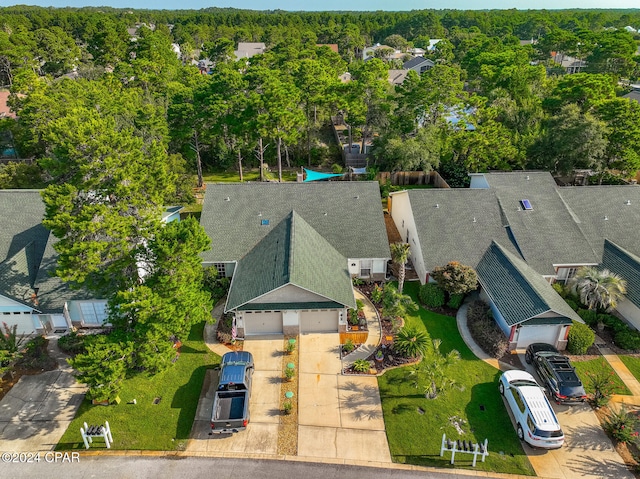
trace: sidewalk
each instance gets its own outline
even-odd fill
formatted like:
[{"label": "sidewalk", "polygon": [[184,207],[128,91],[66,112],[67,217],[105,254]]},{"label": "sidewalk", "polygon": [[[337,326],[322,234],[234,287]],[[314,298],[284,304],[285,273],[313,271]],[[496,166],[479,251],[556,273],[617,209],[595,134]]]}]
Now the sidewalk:
[{"label": "sidewalk", "polygon": [[364,304],[363,309],[367,323],[368,332],[367,341],[357,349],[343,358],[343,367],[347,367],[357,360],[361,359],[365,359],[372,354],[381,342],[382,334],[380,319],[376,309],[367,297],[359,291],[355,289],[354,290],[356,300],[361,300]]}]

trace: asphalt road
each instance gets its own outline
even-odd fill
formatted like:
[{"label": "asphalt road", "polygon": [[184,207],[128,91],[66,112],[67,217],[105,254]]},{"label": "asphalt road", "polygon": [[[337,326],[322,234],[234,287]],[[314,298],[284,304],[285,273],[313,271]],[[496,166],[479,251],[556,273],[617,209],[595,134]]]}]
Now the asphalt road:
[{"label": "asphalt road", "polygon": [[80,452],[80,457],[72,462],[61,462],[62,458],[56,461],[53,456],[41,457],[38,463],[3,462],[0,466],[0,477],[16,479],[55,479],[59,478],[70,479],[161,479],[165,478],[266,479],[300,478],[309,479],[379,478],[390,479],[453,479],[470,477],[452,471],[448,473],[386,469],[342,465],[315,463],[291,462],[272,460],[188,457],[162,458],[89,456],[84,458]]}]

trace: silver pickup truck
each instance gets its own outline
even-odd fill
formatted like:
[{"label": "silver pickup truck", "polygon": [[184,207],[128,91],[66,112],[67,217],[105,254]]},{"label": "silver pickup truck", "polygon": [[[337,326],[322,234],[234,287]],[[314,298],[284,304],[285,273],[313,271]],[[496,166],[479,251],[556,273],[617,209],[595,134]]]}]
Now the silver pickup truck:
[{"label": "silver pickup truck", "polygon": [[214,398],[211,422],[212,433],[219,434],[235,433],[245,429],[250,419],[249,410],[252,376],[254,368],[253,357],[249,352],[239,351],[226,353],[222,358],[219,381]]}]

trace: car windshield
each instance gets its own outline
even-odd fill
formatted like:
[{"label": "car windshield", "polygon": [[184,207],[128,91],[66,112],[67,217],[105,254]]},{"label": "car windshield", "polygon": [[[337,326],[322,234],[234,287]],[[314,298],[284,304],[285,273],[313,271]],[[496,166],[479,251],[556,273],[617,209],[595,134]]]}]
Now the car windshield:
[{"label": "car windshield", "polygon": [[561,429],[550,431],[543,430],[536,428],[533,433],[535,436],[543,438],[552,438],[561,437],[563,436],[563,432]]},{"label": "car windshield", "polygon": [[568,384],[564,385],[561,385],[559,389],[559,393],[564,396],[569,397],[581,397],[586,395],[584,388],[581,384]]},{"label": "car windshield", "polygon": [[518,379],[511,382],[510,383],[511,385],[520,387],[521,386],[538,386],[538,384],[534,381],[529,380],[525,379]]}]

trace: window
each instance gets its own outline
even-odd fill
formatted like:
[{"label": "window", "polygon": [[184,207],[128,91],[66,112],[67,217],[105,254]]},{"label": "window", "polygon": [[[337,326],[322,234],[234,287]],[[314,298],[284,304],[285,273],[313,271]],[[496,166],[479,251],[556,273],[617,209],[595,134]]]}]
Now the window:
[{"label": "window", "polygon": [[80,302],[79,306],[82,318],[82,323],[86,325],[102,325],[106,321],[107,315],[106,309],[107,305],[105,302]]},{"label": "window", "polygon": [[226,277],[226,264],[224,263],[214,263],[213,265],[216,269],[218,273],[218,277]]},{"label": "window", "polygon": [[366,260],[366,259],[360,261],[360,276],[363,277],[370,277],[371,273],[372,264],[372,260]]},{"label": "window", "polygon": [[526,408],[524,402],[520,396],[520,394],[514,389],[510,389],[515,401],[519,408],[521,413],[524,413]]}]

